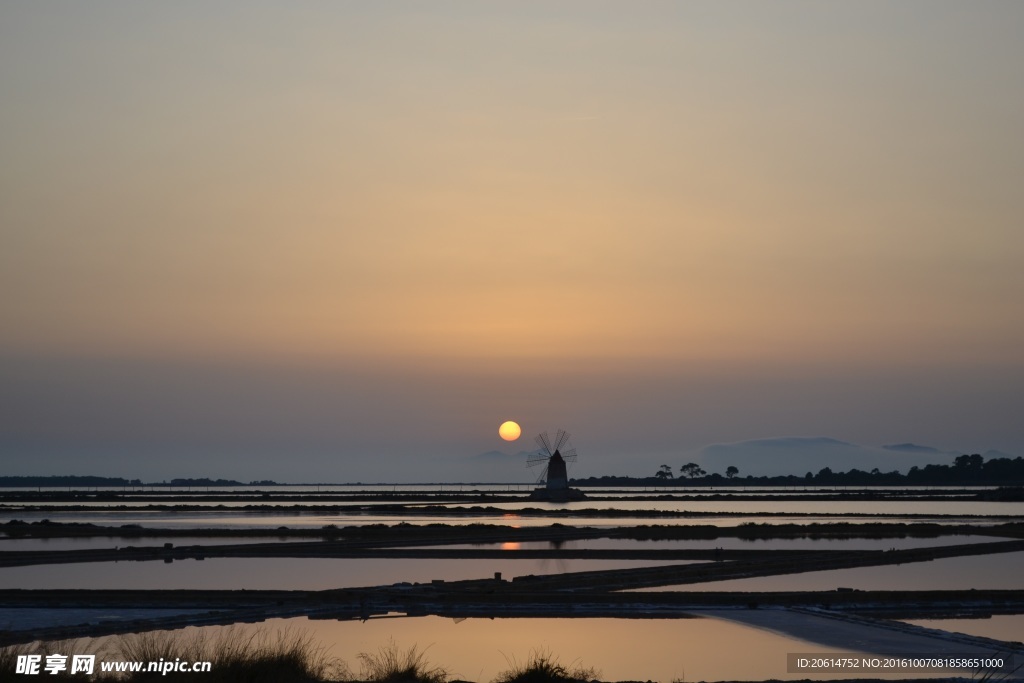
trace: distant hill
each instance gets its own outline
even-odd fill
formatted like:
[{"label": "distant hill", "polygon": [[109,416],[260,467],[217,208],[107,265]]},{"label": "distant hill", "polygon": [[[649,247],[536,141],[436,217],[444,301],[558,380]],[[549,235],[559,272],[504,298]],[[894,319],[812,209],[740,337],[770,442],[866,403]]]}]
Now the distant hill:
[{"label": "distant hill", "polygon": [[1018,456],[997,450],[990,449],[982,453],[985,460],[1004,459],[1012,459]]},{"label": "distant hill", "polygon": [[792,474],[816,473],[826,467],[836,471],[855,469],[867,471],[877,468],[884,473],[897,470],[905,474],[912,466],[923,467],[929,464],[948,464],[955,453],[909,443],[875,447],[856,444],[826,437],[783,437],[707,445],[697,453],[698,464],[709,472],[724,472],[728,466],[736,466],[742,475],[765,476]]}]

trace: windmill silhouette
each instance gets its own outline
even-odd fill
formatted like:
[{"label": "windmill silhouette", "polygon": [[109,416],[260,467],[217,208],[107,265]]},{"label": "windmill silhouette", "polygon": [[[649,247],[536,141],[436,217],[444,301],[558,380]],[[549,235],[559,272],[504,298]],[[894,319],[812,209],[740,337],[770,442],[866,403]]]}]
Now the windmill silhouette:
[{"label": "windmill silhouette", "polygon": [[532,468],[544,464],[543,470],[538,478],[538,483],[544,481],[546,490],[564,490],[568,488],[567,464],[575,462],[577,458],[577,452],[575,448],[567,447],[570,434],[563,429],[559,429],[553,442],[546,431],[534,438],[540,449],[527,457],[527,466]]}]

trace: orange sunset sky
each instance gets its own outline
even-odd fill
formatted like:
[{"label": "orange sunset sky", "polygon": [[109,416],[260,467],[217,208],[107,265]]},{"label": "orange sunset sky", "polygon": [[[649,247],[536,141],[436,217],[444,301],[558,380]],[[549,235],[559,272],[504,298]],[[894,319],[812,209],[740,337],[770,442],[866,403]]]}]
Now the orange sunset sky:
[{"label": "orange sunset sky", "polygon": [[459,459],[499,447],[497,424],[515,418],[529,435],[560,425],[574,432],[579,474],[644,473],[712,443],[791,435],[827,436],[863,444],[913,442],[958,451],[1024,453],[1024,40],[1024,4],[928,1],[892,3],[745,2],[269,3],[3,3],[0,10],[0,453],[10,474],[105,474],[138,477],[209,476],[290,481],[419,480],[459,477]]}]

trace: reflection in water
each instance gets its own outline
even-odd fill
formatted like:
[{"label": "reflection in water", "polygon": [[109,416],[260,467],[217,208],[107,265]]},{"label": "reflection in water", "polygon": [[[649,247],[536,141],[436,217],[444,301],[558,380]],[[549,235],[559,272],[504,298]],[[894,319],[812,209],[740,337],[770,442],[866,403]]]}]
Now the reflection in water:
[{"label": "reflection in water", "polygon": [[172,542],[177,546],[237,544],[310,542],[310,538],[294,537],[223,537],[151,536],[135,538],[97,536],[81,538],[0,538],[0,551],[25,551],[107,549],[130,546],[140,547],[161,545],[165,542]]},{"label": "reflection in water", "polygon": [[[371,505],[365,511],[327,514],[320,512],[297,512],[283,508],[279,511],[255,512],[230,511],[174,512],[155,510],[126,510],[122,512],[31,512],[0,509],[0,524],[13,518],[33,523],[47,518],[57,522],[86,522],[106,526],[137,524],[151,528],[243,528],[262,527],[317,528],[329,525],[346,526],[406,523],[420,525],[439,523],[454,525],[485,524],[525,527],[550,526],[555,523],[580,526],[609,527],[651,525],[711,525],[731,527],[750,522],[775,524],[906,522],[993,524],[1008,521],[1005,515],[1023,519],[1021,504],[975,501],[947,502],[912,501],[897,503],[893,502],[835,501],[821,502],[799,501],[646,501],[642,504],[619,502],[589,505],[576,504],[576,509],[658,510],[678,515],[668,517],[572,515],[571,506],[566,516],[553,517],[529,516],[497,511],[483,515],[465,515],[458,505],[447,505],[447,514],[431,515],[375,512]],[[844,517],[847,513],[879,516]],[[771,516],[776,513],[790,513],[801,516]],[[706,512],[724,515],[712,517],[701,516]],[[930,515],[926,517],[910,517],[906,515]],[[977,515],[973,517],[957,517],[953,515]],[[734,512],[750,516],[731,516]]]},{"label": "reflection in water", "polygon": [[[775,500],[770,497],[753,500],[720,499],[712,500],[591,500],[550,503],[529,500],[521,497],[510,500],[491,499],[464,503],[447,503],[430,498],[402,500],[401,505],[418,506],[440,506],[459,514],[466,509],[484,507],[495,510],[495,517],[516,521],[526,509],[549,510],[570,513],[576,510],[663,511],[682,513],[733,513],[760,514],[793,513],[826,517],[849,514],[883,515],[895,518],[911,515],[939,516],[950,515],[995,516],[1021,516],[1020,503],[1013,501],[985,501],[953,497],[931,500],[851,500],[847,498],[834,498],[819,500]],[[185,496],[171,496],[161,500],[143,501],[118,501],[117,506],[137,514],[168,514],[165,510],[148,510],[146,506],[183,504],[208,508],[210,512],[234,508],[236,514],[242,512],[238,508],[252,506],[254,501],[210,501],[192,500]],[[110,508],[111,501],[74,501],[47,501],[47,507]],[[303,501],[305,507],[337,507],[338,501]],[[261,499],[260,506],[290,508],[291,502],[278,503]],[[38,513],[17,511],[16,506],[4,507],[25,520]],[[372,515],[377,504],[368,503],[359,507]],[[57,516],[70,513],[44,511],[43,516]]]},{"label": "reflection in water", "polygon": [[1024,614],[1014,615],[994,615],[988,618],[970,619],[939,619],[903,620],[908,623],[927,628],[936,629],[1012,642],[1021,642],[1024,638]]},{"label": "reflection in water", "polygon": [[487,559],[436,559],[396,560],[377,558],[213,558],[202,561],[92,563],[0,568],[0,588],[159,589],[285,589],[318,590],[336,588],[387,585],[402,582],[428,583],[434,579],[453,580],[492,578],[497,571],[507,579],[521,575],[638,567],[647,566],[650,562],[639,560],[563,560],[553,566],[540,560],[503,558]]},{"label": "reflection in water", "polygon": [[[624,549],[628,550],[693,549],[712,549],[717,548],[751,550],[879,550],[933,547],[974,543],[987,543],[1008,539],[1004,537],[973,535],[951,535],[934,538],[777,538],[751,539],[728,537],[720,537],[708,540],[699,539],[645,540],[614,538],[588,538],[569,541],[525,541],[520,543],[521,549]],[[490,543],[471,544],[447,544],[442,547],[449,549],[497,548],[500,544]],[[423,548],[429,546],[410,546]]]},{"label": "reflection in water", "polygon": [[847,523],[851,524],[919,522],[923,523],[988,525],[1001,524],[1011,520],[1002,518],[960,517],[910,518],[897,516],[887,517],[851,517],[840,515],[824,515],[785,517],[776,516],[670,517],[657,518],[645,517],[521,517],[513,524],[503,515],[466,517],[457,515],[445,515],[397,517],[393,515],[365,514],[347,514],[325,515],[314,513],[182,513],[175,515],[138,512],[110,513],[50,513],[19,513],[15,518],[27,521],[38,521],[46,518],[63,523],[91,523],[103,526],[119,526],[123,524],[139,524],[145,527],[158,529],[225,528],[231,529],[287,527],[297,529],[322,528],[329,525],[344,526],[391,525],[402,523],[413,525],[445,524],[455,526],[476,524],[509,526],[513,528],[550,527],[557,523],[562,525],[601,528],[654,525],[734,527],[749,523],[764,524],[814,524]]},{"label": "reflection in water", "polygon": [[[331,646],[331,654],[345,660],[358,673],[358,652],[375,652],[392,638],[401,649],[415,645],[426,650],[430,664],[447,667],[456,679],[489,682],[513,660],[523,663],[533,651],[543,648],[559,658],[562,664],[576,663],[601,670],[601,680],[782,680],[807,678],[806,674],[790,675],[785,672],[787,652],[837,652],[837,648],[817,646],[771,632],[713,618],[681,619],[488,619],[472,618],[459,623],[438,616],[394,619],[372,619],[365,622],[312,621],[305,619],[272,620],[260,625],[238,625],[250,629],[261,626],[280,629],[290,626],[308,629],[317,640]],[[193,628],[174,632],[188,634]]]},{"label": "reflection in water", "polygon": [[[932,538],[883,538],[877,539],[839,538],[825,539],[807,538],[751,539],[723,537],[710,540],[642,540],[611,538],[592,538],[567,541],[529,541],[505,544],[496,543],[444,544],[447,549],[473,548],[530,549],[632,549],[636,550],[721,548],[730,549],[749,549],[882,550],[894,547],[899,549],[990,542],[1005,538],[979,535],[957,535]],[[169,540],[177,546],[235,544],[278,542],[309,542],[310,538],[218,537],[173,537],[150,536],[141,538],[98,537],[76,538],[14,538],[0,537],[0,551],[99,549],[109,549],[119,546],[153,546]]]},{"label": "reflection in water", "polygon": [[[751,610],[703,610],[702,614],[770,630],[820,645],[836,648],[852,647],[861,652],[883,655],[900,655],[911,653],[923,656],[937,656],[949,653],[953,645],[946,632],[906,628],[902,630],[892,629],[892,622],[880,619],[852,618],[846,615],[779,608],[764,608]],[[996,654],[1000,650],[956,642],[958,654]]]},{"label": "reflection in water", "polygon": [[[647,500],[643,501],[601,500],[572,501],[561,503],[540,503],[533,501],[493,502],[486,506],[503,510],[520,511],[530,508],[566,511],[570,513],[575,510],[670,511],[682,513],[723,513],[768,514],[789,513],[829,516],[838,515],[884,515],[896,517],[908,515],[999,515],[1020,516],[1022,512],[1019,501],[986,501],[955,499],[931,500],[854,500],[833,498],[825,500]],[[480,503],[454,503],[445,506],[451,509],[479,507]]]},{"label": "reflection in water", "polygon": [[724,591],[811,591],[834,590],[840,586],[863,590],[959,590],[980,589],[1019,589],[1024,570],[1024,552],[986,555],[947,558],[910,564],[852,568],[740,579],[639,590]]}]

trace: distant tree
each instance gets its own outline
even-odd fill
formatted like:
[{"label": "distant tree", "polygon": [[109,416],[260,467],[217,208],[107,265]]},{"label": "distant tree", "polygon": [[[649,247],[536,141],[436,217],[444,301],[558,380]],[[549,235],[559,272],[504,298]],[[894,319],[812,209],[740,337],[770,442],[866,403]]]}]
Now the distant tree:
[{"label": "distant tree", "polygon": [[729,465],[725,472],[727,478],[732,479],[739,474],[739,469],[735,466]]},{"label": "distant tree", "polygon": [[691,462],[681,467],[681,474],[691,479],[697,478],[706,475],[706,472],[697,464]]},{"label": "distant tree", "polygon": [[954,465],[957,469],[964,470],[980,470],[983,466],[983,457],[979,454],[968,455],[964,454],[955,458]]},{"label": "distant tree", "polygon": [[663,464],[655,475],[656,478],[664,480],[673,478],[673,475],[671,467]]}]

